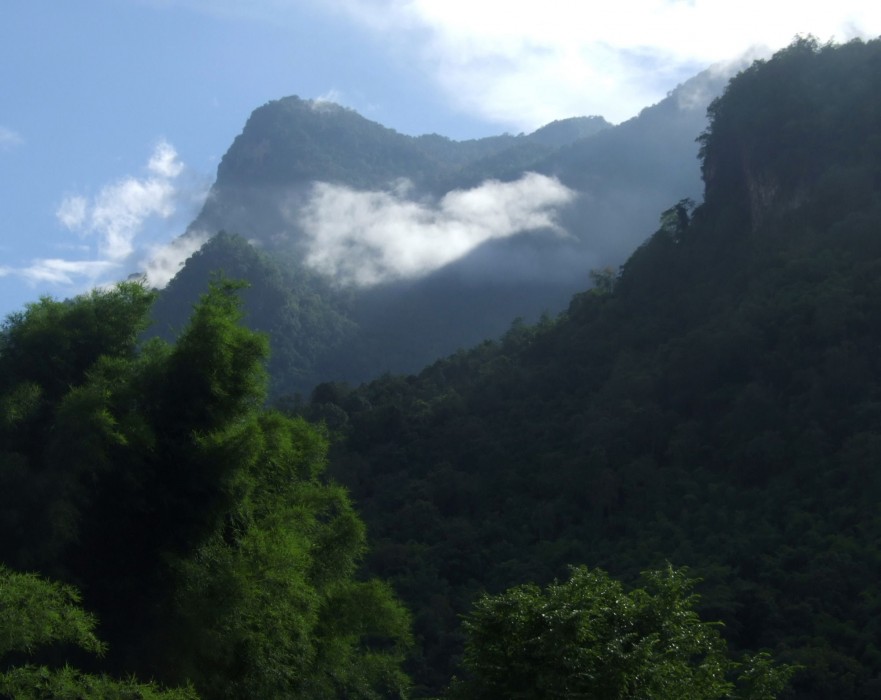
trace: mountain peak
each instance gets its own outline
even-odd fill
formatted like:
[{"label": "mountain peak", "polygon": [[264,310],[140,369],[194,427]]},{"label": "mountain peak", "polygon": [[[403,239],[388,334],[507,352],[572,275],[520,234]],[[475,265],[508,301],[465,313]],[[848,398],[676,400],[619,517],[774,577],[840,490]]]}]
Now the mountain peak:
[{"label": "mountain peak", "polygon": [[570,144],[578,140],[592,136],[613,125],[600,116],[582,116],[553,121],[529,134],[526,138],[541,144],[557,148]]},{"label": "mountain peak", "polygon": [[[850,172],[867,168],[876,170],[879,154],[878,122],[881,106],[877,93],[881,64],[881,41],[853,41],[844,45],[821,45],[811,38],[800,38],[767,61],[757,61],[732,80],[723,98],[714,101],[709,108],[710,126],[700,139],[707,203],[738,200],[749,214],[754,230],[768,218],[816,199],[817,186],[827,187],[834,178],[844,183]],[[849,187],[839,184],[843,191]]]}]

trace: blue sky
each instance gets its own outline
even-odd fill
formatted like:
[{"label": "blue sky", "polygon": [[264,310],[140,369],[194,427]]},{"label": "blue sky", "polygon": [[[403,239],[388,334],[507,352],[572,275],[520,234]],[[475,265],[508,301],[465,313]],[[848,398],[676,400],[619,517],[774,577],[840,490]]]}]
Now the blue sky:
[{"label": "blue sky", "polygon": [[630,117],[709,64],[732,59],[754,47],[780,48],[798,33],[812,32],[822,40],[881,35],[881,12],[874,2],[842,1],[813,9],[803,2],[743,0],[620,0],[607,8],[582,0],[529,1],[431,0],[5,0],[0,15],[0,316],[44,295],[66,297],[180,254],[165,247],[195,216],[221,157],[254,109],[267,101],[293,94],[336,101],[409,135],[436,132],[458,139],[530,130],[556,118],[599,113],[615,123]]}]

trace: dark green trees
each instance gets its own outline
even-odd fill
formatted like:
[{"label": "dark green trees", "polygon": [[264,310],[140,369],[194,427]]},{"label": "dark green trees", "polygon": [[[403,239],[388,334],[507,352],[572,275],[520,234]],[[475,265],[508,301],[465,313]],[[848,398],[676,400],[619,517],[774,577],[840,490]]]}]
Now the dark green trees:
[{"label": "dark green trees", "polygon": [[346,449],[337,448],[331,470],[350,486],[374,538],[372,573],[391,580],[413,609],[426,660],[416,680],[438,689],[451,674],[442,664],[459,651],[459,620],[480,590],[497,592],[529,580],[546,585],[575,561],[602,567],[629,584],[644,569],[668,560],[688,567],[702,578],[701,616],[724,621],[724,635],[734,650],[766,648],[805,669],[793,679],[793,695],[806,700],[865,700],[881,696],[881,598],[877,593],[881,569],[881,470],[881,324],[881,40],[826,47],[806,39],[738,76],[711,112],[711,127],[703,139],[707,197],[693,212],[686,201],[665,212],[658,231],[596,292],[575,297],[567,312],[545,327],[525,328],[435,363],[414,377],[384,377],[346,394],[317,396],[312,411],[331,416],[347,435]]},{"label": "dark green trees", "polygon": [[150,313],[155,322],[150,331],[170,341],[186,327],[190,310],[206,289],[215,271],[222,270],[231,278],[249,280],[249,287],[241,292],[245,326],[268,335],[273,350],[267,362],[270,397],[308,391],[322,379],[339,374],[340,368],[334,366],[330,358],[336,350],[351,340],[356,329],[354,322],[347,319],[344,294],[297,263],[294,255],[276,252],[271,256],[236,235],[220,232],[189,258],[186,265],[160,294]]},{"label": "dark green trees", "polygon": [[550,584],[545,590],[531,584],[515,587],[499,595],[480,598],[465,622],[467,637],[464,661],[470,677],[453,685],[450,696],[462,700],[489,700],[499,698],[524,700],[575,699],[613,700],[631,698],[693,700],[728,698],[773,699],[785,686],[792,669],[773,666],[765,654],[750,658],[742,666],[729,658],[718,624],[702,622],[694,609],[693,583],[682,570],[666,569],[643,573],[645,587],[629,591],[601,570],[574,569],[568,582]]},{"label": "dark green trees", "polygon": [[[92,487],[101,482],[115,461],[117,449],[127,444],[128,461],[119,461],[117,472],[138,470],[131,456],[147,454],[150,437],[140,428],[143,405],[136,379],[147,376],[154,352],[138,354],[136,348],[153,296],[138,285],[124,285],[112,291],[88,295],[69,303],[44,299],[7,318],[0,330],[0,559],[18,569],[37,568],[56,576],[68,570],[64,560],[82,534],[85,514],[100,492]],[[119,402],[135,410],[123,411],[112,405]]]},{"label": "dark green trees", "polygon": [[240,326],[236,284],[212,285],[174,346],[158,341],[137,345],[153,295],[133,283],[63,303],[43,300],[7,320],[0,335],[0,395],[4,409],[0,431],[0,558],[16,568],[38,570],[80,587],[87,609],[94,610],[110,648],[101,668],[181,684],[191,679],[199,692],[211,697],[400,697],[408,684],[399,666],[409,639],[407,615],[381,583],[356,581],[353,575],[365,544],[364,529],[343,490],[322,480],[327,444],[307,423],[264,410],[266,339]]},{"label": "dark green trees", "polygon": [[227,486],[235,502],[192,555],[179,559],[175,568],[182,584],[175,596],[174,636],[170,643],[178,660],[177,676],[193,679],[201,691],[211,698],[276,697],[329,698],[370,698],[401,697],[408,683],[400,668],[409,638],[409,617],[394,601],[389,589],[378,581],[358,582],[352,576],[364,548],[364,529],[342,488],[319,481],[326,453],[325,439],[303,421],[290,419],[276,413],[262,413],[222,434],[212,435],[204,444],[210,461],[238,463]]},{"label": "dark green trees", "polygon": [[[79,594],[74,588],[45,580],[32,574],[15,573],[0,565],[0,660],[11,654],[32,654],[46,645],[69,644],[100,657],[107,647],[95,635],[96,619],[79,607]],[[0,697],[18,700],[76,700],[83,697],[92,700],[194,700],[198,697],[191,689],[163,690],[152,684],[142,684],[132,679],[119,681],[103,675],[87,674],[68,666],[56,669],[30,663],[23,663],[0,670]]]}]

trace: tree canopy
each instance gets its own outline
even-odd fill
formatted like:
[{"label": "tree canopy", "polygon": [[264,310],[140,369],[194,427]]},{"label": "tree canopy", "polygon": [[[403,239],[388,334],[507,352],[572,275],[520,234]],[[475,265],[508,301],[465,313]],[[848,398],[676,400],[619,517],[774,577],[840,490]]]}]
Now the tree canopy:
[{"label": "tree canopy", "polygon": [[8,318],[0,334],[0,389],[5,408],[0,436],[0,555],[8,565],[49,574],[80,588],[87,608],[95,612],[109,647],[100,667],[180,684],[190,681],[207,697],[399,697],[409,684],[400,666],[410,642],[408,615],[384,584],[354,576],[365,547],[365,531],[344,490],[322,478],[328,441],[315,427],[264,408],[266,338],[241,326],[237,284],[219,280],[204,295],[176,343],[139,342],[153,295],[133,282],[62,303],[45,299]]},{"label": "tree canopy", "polygon": [[466,635],[464,664],[469,676],[453,684],[449,697],[464,700],[505,698],[521,700],[581,699],[610,700],[631,698],[697,700],[732,698],[771,700],[785,687],[793,669],[774,666],[767,655],[757,655],[739,663],[730,658],[717,623],[702,622],[694,608],[696,597],[691,591],[693,584],[684,571],[670,568],[643,573],[644,587],[629,590],[600,569],[574,568],[567,582],[553,582],[543,589],[533,584],[520,585],[496,596],[481,596],[463,622]]},{"label": "tree canopy", "polygon": [[[80,597],[76,589],[29,574],[16,573],[0,565],[0,663],[6,663],[5,657],[11,654],[32,655],[43,647],[55,644],[68,644],[99,656],[105,654],[106,646],[95,636],[96,618],[79,607]],[[189,688],[163,690],[152,683],[142,684],[131,678],[120,681],[107,676],[84,673],[66,664],[59,669],[27,662],[8,665],[0,672],[0,697],[16,700],[76,700],[83,697],[93,700],[196,700],[198,696]]]}]

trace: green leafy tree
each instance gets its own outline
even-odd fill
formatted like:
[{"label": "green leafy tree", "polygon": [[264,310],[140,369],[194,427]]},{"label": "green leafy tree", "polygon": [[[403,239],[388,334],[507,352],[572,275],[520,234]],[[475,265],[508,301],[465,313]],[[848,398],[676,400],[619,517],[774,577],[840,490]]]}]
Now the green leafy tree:
[{"label": "green leafy tree", "polygon": [[82,489],[84,482],[95,482],[108,463],[115,445],[126,438],[107,405],[111,387],[130,373],[126,367],[137,356],[137,338],[146,326],[146,317],[154,295],[138,284],[124,284],[110,291],[97,291],[65,303],[45,298],[8,317],[0,327],[0,543],[0,560],[21,570],[37,568],[57,576],[64,574],[61,558],[66,548],[78,537],[82,509],[94,494]]},{"label": "green leafy tree", "polygon": [[643,698],[702,700],[731,697],[770,700],[785,686],[792,669],[773,665],[764,654],[738,663],[729,658],[718,624],[703,622],[694,610],[695,597],[691,592],[693,583],[682,570],[669,568],[644,573],[644,587],[627,592],[623,585],[602,571],[580,567],[573,570],[569,580],[543,589],[531,584],[516,587],[501,594],[479,599],[464,624],[467,635],[464,662],[469,677],[453,684],[449,697],[464,700],[499,698],[519,699],[582,698],[612,699]]},{"label": "green leafy tree", "polygon": [[[77,585],[102,622],[102,634],[111,642],[104,664],[112,672],[130,671],[178,684],[191,680],[210,697],[401,697],[409,684],[399,667],[410,641],[408,615],[381,582],[356,580],[355,573],[365,549],[365,531],[344,490],[323,479],[327,440],[309,424],[265,410],[267,340],[242,326],[237,284],[221,280],[210,286],[174,346],[158,340],[138,344],[153,295],[132,283],[63,303],[44,300],[8,320],[0,336],[0,396],[10,410],[0,430],[0,556],[18,568],[32,568]],[[65,376],[64,383],[39,363],[27,361],[31,353],[43,356]]]},{"label": "green leafy tree", "polygon": [[613,293],[616,281],[617,273],[613,268],[607,266],[606,268],[590,270],[589,275],[590,281],[592,285],[591,293],[597,296],[606,296]]},{"label": "green leafy tree", "polygon": [[[43,579],[35,575],[14,572],[0,565],[0,659],[14,653],[31,655],[46,645],[68,644],[99,656],[105,653],[106,647],[95,634],[96,619],[80,607],[80,594],[72,587]],[[27,663],[20,663],[0,669],[0,697],[22,700],[77,700],[81,698],[100,700],[195,700],[198,696],[189,688],[164,690],[152,683],[142,684],[133,679],[117,680],[104,675],[86,674],[67,665],[57,668]]]},{"label": "green leafy tree", "polygon": [[365,547],[365,530],[342,488],[320,482],[327,447],[325,439],[304,421],[268,412],[205,442],[212,459],[238,463],[229,485],[237,504],[193,555],[181,560],[176,568],[183,585],[177,594],[174,618],[182,623],[176,630],[173,657],[183,660],[180,675],[194,679],[209,697],[379,698],[404,696],[409,682],[399,668],[410,642],[408,615],[394,600],[389,588],[377,581],[361,582],[352,578]]}]

